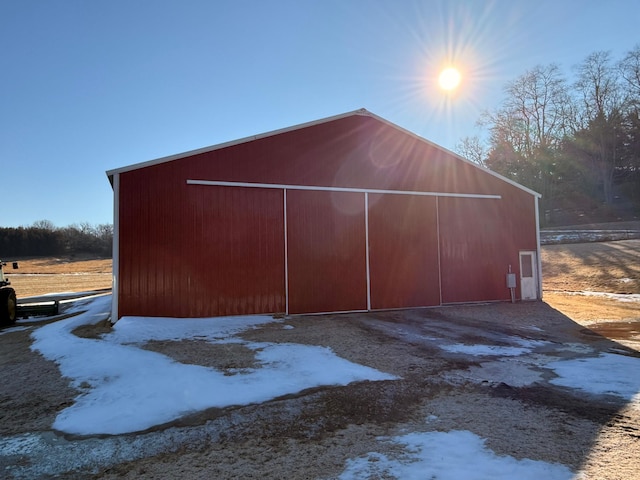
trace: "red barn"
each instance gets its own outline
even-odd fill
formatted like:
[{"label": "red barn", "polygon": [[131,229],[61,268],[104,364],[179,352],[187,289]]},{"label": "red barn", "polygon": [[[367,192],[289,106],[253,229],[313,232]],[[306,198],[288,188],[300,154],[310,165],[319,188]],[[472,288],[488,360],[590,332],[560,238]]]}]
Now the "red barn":
[{"label": "red barn", "polygon": [[541,297],[538,215],[539,194],[464,159],[363,109],[330,118],[106,172],[114,188],[115,207],[114,270],[114,319],[126,316],[202,317],[263,313],[325,313],[435,306],[455,303],[511,300],[505,276],[510,269],[516,274],[515,298],[536,299]]}]

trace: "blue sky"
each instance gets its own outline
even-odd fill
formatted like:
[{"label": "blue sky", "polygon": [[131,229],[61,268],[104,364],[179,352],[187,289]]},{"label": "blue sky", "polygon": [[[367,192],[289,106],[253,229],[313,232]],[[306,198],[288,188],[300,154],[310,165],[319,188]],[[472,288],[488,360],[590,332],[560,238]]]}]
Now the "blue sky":
[{"label": "blue sky", "polygon": [[[639,43],[640,3],[635,0],[469,0],[465,1],[411,0],[235,0],[0,0],[0,162],[4,200],[0,205],[0,226],[20,226],[46,219],[61,227],[80,222],[112,223],[112,191],[104,171],[363,108],[452,150],[462,137],[482,133],[475,124],[481,111],[496,108],[502,100],[504,85],[534,66],[558,63],[570,78],[571,67],[596,50],[610,50],[616,59]],[[440,68],[448,62],[459,66],[464,80],[455,95],[446,96],[434,83]]]}]

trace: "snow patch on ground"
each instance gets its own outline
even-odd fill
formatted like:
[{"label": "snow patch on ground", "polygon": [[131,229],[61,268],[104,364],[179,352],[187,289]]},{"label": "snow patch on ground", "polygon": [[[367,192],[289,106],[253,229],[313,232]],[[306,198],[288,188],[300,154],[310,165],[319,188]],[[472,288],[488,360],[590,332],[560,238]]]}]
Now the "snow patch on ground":
[{"label": "snow patch on ground", "polygon": [[[277,320],[264,316],[205,319],[126,318],[116,324],[112,332],[99,339],[78,338],[71,333],[77,326],[97,323],[110,317],[111,296],[74,301],[65,311],[83,314],[44,326],[33,332],[33,348],[59,364],[62,372],[83,392],[72,406],[61,412],[54,428],[80,434],[127,432],[146,428],[217,402],[221,405],[255,402],[318,385],[345,384],[355,380],[382,380],[396,377],[338,358],[330,349],[316,346],[246,342],[237,334]],[[370,453],[367,457],[349,460],[340,478],[437,478],[441,480],[522,478],[577,479],[565,466],[498,455],[484,446],[485,440],[467,431],[433,432],[412,432],[408,429],[401,435],[386,440],[393,448]],[[456,374],[475,382],[493,381],[518,386],[540,381],[542,371],[553,369],[558,376],[552,383],[584,391],[617,395],[628,399],[640,409],[640,359],[622,355],[606,354],[595,357],[567,360],[532,351],[549,343],[507,335],[498,340],[511,346],[472,345],[456,344],[444,346],[472,355],[502,356]],[[48,431],[0,438],[0,456],[26,456],[29,461],[6,470],[19,478],[31,478],[63,472],[84,466],[90,468],[177,450],[185,445],[205,446],[217,441],[228,420],[221,418],[196,427],[170,428],[141,434],[67,440]],[[258,367],[230,376],[211,368],[179,363],[163,355],[139,348],[150,340],[179,341],[185,338],[216,343],[239,343],[253,350]],[[594,356],[593,349],[585,345],[569,343],[552,347],[557,350]],[[437,415],[428,415],[424,422],[432,428],[439,426]],[[421,334],[420,339],[444,340]],[[402,454],[387,453],[400,450]]]},{"label": "snow patch on ground", "polygon": [[564,291],[563,294],[568,295],[578,295],[583,296],[598,297],[610,299],[622,302],[636,302],[640,303],[640,294],[619,294],[604,292],[584,291],[580,291],[574,292]]},{"label": "snow patch on ground", "polygon": [[541,244],[546,245],[568,243],[579,243],[603,241],[609,241],[624,240],[640,238],[640,233],[636,230],[594,230],[590,229],[586,230],[545,230],[540,231],[541,240]]},{"label": "snow patch on ground", "polygon": [[178,319],[161,317],[123,317],[114,325],[111,333],[102,337],[106,342],[117,344],[143,344],[151,340],[158,341],[171,340],[178,341],[189,338],[214,342],[228,339],[244,331],[278,321],[268,315],[255,315],[249,316],[206,318],[182,318]]},{"label": "snow patch on ground", "polygon": [[4,474],[16,479],[57,478],[60,473],[83,469],[95,474],[103,467],[154,455],[164,452],[177,451],[183,444],[197,444],[203,447],[216,438],[215,433],[201,427],[188,429],[184,428],[171,431],[156,432],[135,436],[115,436],[77,440],[68,440],[51,432],[28,433],[9,437],[0,437],[0,458],[4,456],[10,458],[20,457],[27,458],[29,461],[21,461],[5,468]]},{"label": "snow patch on ground", "polygon": [[549,363],[547,367],[552,368],[559,377],[549,381],[554,384],[577,389],[590,393],[615,395],[630,400],[637,399],[640,391],[640,358],[608,353],[604,353],[599,356],[560,361]]},{"label": "snow patch on ground", "polygon": [[452,480],[472,479],[501,480],[537,480],[543,478],[547,480],[569,480],[576,477],[566,466],[527,459],[518,460],[509,456],[498,456],[484,445],[485,440],[468,431],[412,433],[389,439],[393,443],[403,445],[405,451],[396,459],[377,452],[371,452],[364,458],[348,460],[345,469],[339,478],[343,480],[356,480],[368,478],[425,479]]},{"label": "snow patch on ground", "polygon": [[530,351],[526,348],[509,346],[480,345],[452,344],[450,345],[441,345],[442,349],[451,353],[457,353],[476,356],[519,356]]},{"label": "snow patch on ground", "polygon": [[457,353],[476,356],[508,356],[506,357],[520,356],[530,352],[535,348],[546,344],[549,342],[535,340],[531,340],[514,337],[507,337],[504,341],[511,341],[521,347],[511,346],[483,345],[484,344],[463,344],[459,343],[447,345],[440,345],[440,348],[451,353]]},{"label": "snow patch on ground", "polygon": [[568,352],[583,354],[587,355],[593,353],[594,349],[588,345],[577,343],[565,343],[558,346],[558,350]]},{"label": "snow patch on ground", "polygon": [[16,327],[11,327],[0,330],[0,335],[3,335],[9,333],[22,331],[27,330],[28,330],[32,327],[26,326],[14,326]]},{"label": "snow patch on ground", "polygon": [[[80,435],[105,434],[120,434],[144,430],[208,408],[258,403],[313,387],[324,385],[344,385],[356,381],[393,380],[397,377],[342,359],[325,347],[290,344],[249,343],[233,337],[250,328],[273,322],[273,318],[267,316],[229,317],[210,319],[181,319],[126,317],[116,323],[112,332],[99,339],[81,338],[71,333],[79,325],[97,323],[107,318],[111,307],[111,296],[105,296],[74,306],[85,313],[41,327],[32,333],[34,341],[31,348],[59,365],[62,375],[71,378],[73,386],[83,391],[72,405],[59,414],[53,426],[57,430]],[[246,370],[230,376],[211,368],[180,363],[165,355],[138,348],[149,340],[177,340],[195,339],[218,343],[237,342],[254,350],[260,367]]]}]

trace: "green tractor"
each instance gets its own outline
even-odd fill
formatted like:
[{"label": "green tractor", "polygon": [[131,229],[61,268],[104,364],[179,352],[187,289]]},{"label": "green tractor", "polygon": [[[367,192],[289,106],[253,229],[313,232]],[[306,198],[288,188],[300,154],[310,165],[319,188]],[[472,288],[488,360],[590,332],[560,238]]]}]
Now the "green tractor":
[{"label": "green tractor", "polygon": [[[3,269],[8,263],[0,261],[0,325],[11,325],[15,323],[17,315],[17,302],[15,290],[9,286],[11,282],[5,277]],[[18,269],[18,262],[13,262],[12,265],[13,269]]]}]

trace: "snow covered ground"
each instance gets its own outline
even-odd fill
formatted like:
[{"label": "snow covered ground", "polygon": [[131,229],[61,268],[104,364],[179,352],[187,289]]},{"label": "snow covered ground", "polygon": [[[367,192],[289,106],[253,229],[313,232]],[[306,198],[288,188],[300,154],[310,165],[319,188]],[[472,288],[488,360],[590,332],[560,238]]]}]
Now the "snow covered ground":
[{"label": "snow covered ground", "polygon": [[404,447],[403,453],[393,459],[387,455],[375,452],[368,453],[367,457],[349,460],[346,469],[340,476],[340,480],[356,480],[374,478],[393,478],[406,480],[417,479],[460,480],[569,480],[577,478],[566,466],[527,459],[518,460],[509,456],[499,456],[484,446],[484,440],[469,431],[410,433],[388,439],[382,439],[383,442],[395,443]]},{"label": "snow covered ground", "polygon": [[[73,386],[84,391],[74,404],[61,412],[52,427],[63,432],[82,435],[127,433],[144,430],[208,408],[258,403],[313,387],[325,385],[344,385],[356,381],[392,380],[397,377],[340,358],[327,348],[317,346],[244,342],[236,336],[240,332],[275,320],[269,316],[233,317],[209,319],[181,319],[126,317],[115,323],[113,332],[98,339],[81,338],[71,333],[77,326],[97,323],[106,318],[111,307],[111,296],[103,296],[75,307],[85,309],[86,313],[41,327],[34,332],[32,348],[59,365],[62,374],[71,379]],[[162,354],[142,349],[141,345],[151,340],[181,340],[195,338],[215,343],[240,343],[255,351],[259,366],[229,375],[211,368],[180,363]]]},{"label": "snow covered ground", "polygon": [[[68,312],[84,313],[34,329],[32,349],[58,364],[61,371],[82,393],[56,419],[53,428],[63,432],[81,435],[109,434],[114,436],[71,442],[41,432],[0,438],[0,456],[20,455],[33,458],[33,466],[12,470],[16,477],[29,478],[35,474],[53,475],[84,465],[102,465],[179,449],[181,444],[176,433],[151,432],[137,436],[119,435],[145,430],[208,408],[258,403],[316,386],[343,385],[358,381],[395,380],[397,376],[345,360],[326,347],[288,343],[248,342],[239,337],[242,332],[279,321],[285,331],[294,327],[268,316],[233,317],[208,319],[123,318],[107,333],[98,338],[82,338],[71,333],[78,326],[97,323],[108,318],[112,298],[107,295],[77,302]],[[640,408],[640,358],[597,352],[578,344],[552,345],[548,342],[504,336],[504,345],[468,344],[422,335],[419,341],[432,342],[448,354],[479,357],[479,365],[456,373],[465,380],[480,383],[487,380],[517,386],[548,380],[551,384],[596,395],[614,395]],[[431,416],[420,426],[395,436],[378,438],[380,450],[347,460],[340,478],[345,480],[371,478],[437,478],[443,480],[476,479],[536,479],[565,480],[581,478],[564,465],[498,455],[484,445],[486,440],[467,430],[433,431]],[[219,344],[240,344],[255,352],[256,366],[232,372],[178,362],[165,355],[141,348],[148,341],[176,341],[196,340]],[[579,358],[566,359],[549,353],[548,348],[577,353]],[[405,328],[400,324],[392,324],[395,330]],[[31,328],[20,325],[14,329]]]},{"label": "snow covered ground", "polygon": [[458,343],[454,344],[440,346],[443,350],[454,353],[461,353],[476,356],[506,356],[504,357],[518,356],[529,353],[536,347],[546,344],[546,342],[533,340],[528,340],[516,338],[505,338],[504,341],[511,341],[520,346],[510,346],[488,345],[476,344],[470,345]]}]

